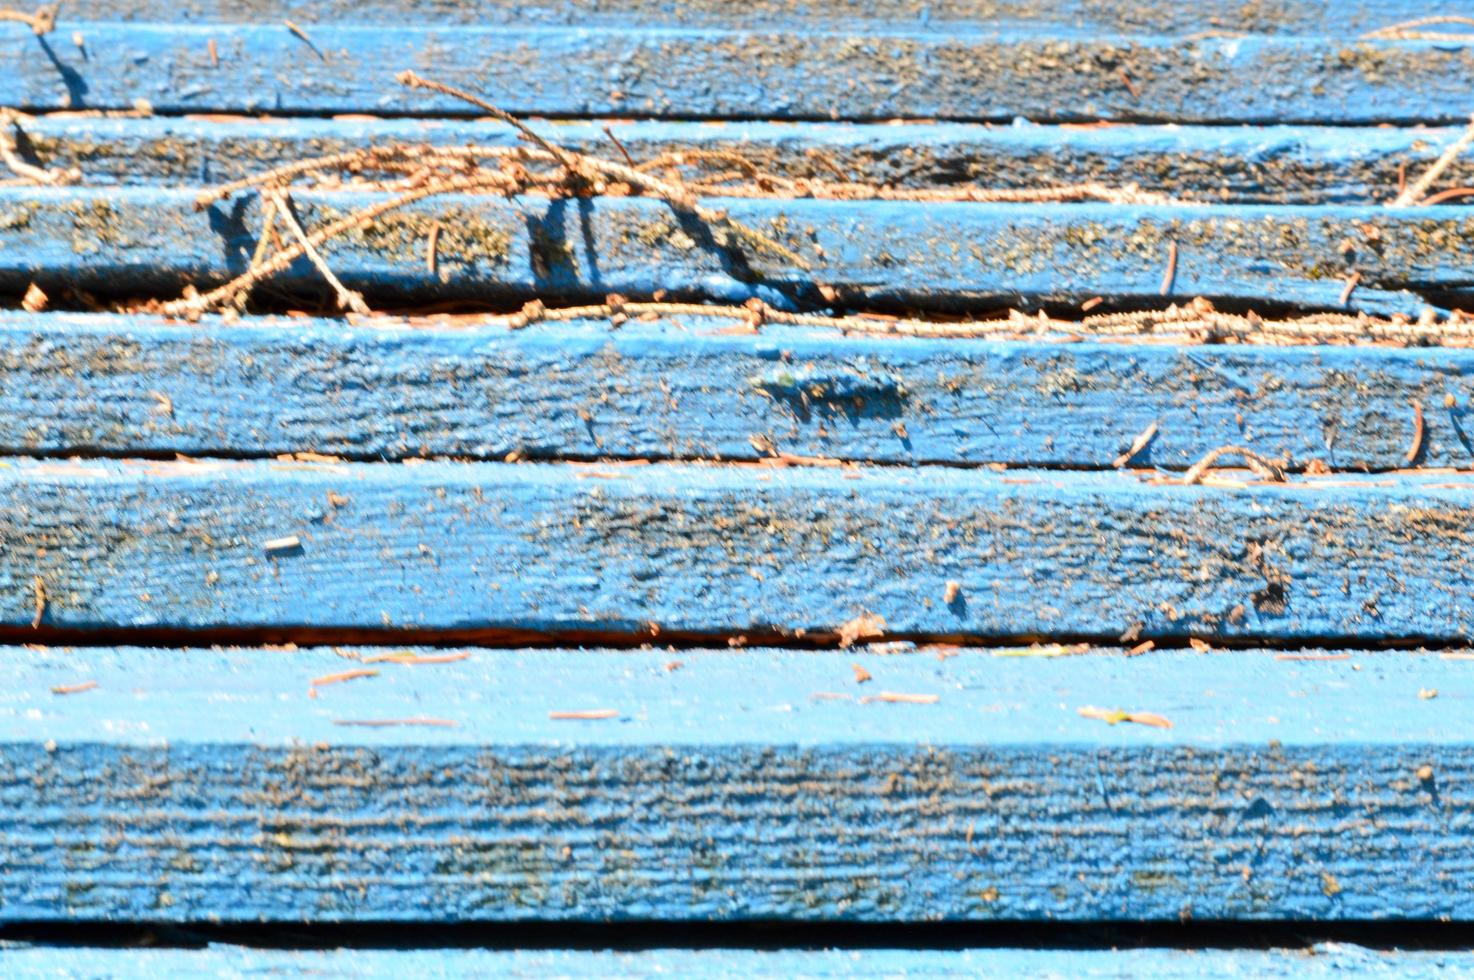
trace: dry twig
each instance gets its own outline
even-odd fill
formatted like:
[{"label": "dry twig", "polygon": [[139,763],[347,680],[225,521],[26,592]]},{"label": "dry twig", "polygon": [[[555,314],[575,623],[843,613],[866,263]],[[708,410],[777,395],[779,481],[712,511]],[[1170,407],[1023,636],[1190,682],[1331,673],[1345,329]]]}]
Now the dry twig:
[{"label": "dry twig", "polygon": [[1204,475],[1221,458],[1226,455],[1236,455],[1241,457],[1252,471],[1263,479],[1273,482],[1284,482],[1285,476],[1283,469],[1276,463],[1246,447],[1232,446],[1223,446],[1210,451],[1188,469],[1182,478],[1185,485],[1193,485],[1201,481]]},{"label": "dry twig", "polygon": [[28,13],[13,9],[0,9],[0,21],[12,21],[19,22],[29,25],[36,36],[42,36],[54,30],[60,3],[42,5],[32,13]]},{"label": "dry twig", "polygon": [[1428,204],[1424,196],[1431,185],[1474,141],[1474,116],[1471,116],[1470,124],[1456,141],[1450,144],[1434,163],[1416,180],[1405,188],[1390,204],[1395,207],[1422,206]]}]

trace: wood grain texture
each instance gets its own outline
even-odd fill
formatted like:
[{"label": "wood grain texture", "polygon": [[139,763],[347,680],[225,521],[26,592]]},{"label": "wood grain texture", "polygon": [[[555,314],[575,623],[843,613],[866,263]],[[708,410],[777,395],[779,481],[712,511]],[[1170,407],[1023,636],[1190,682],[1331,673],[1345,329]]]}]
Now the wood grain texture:
[{"label": "wood grain texture", "polygon": [[436,456],[497,460],[514,451],[531,458],[760,459],[770,452],[881,462],[1109,467],[1152,422],[1158,434],[1134,459],[1135,466],[1184,469],[1216,447],[1241,442],[1302,465],[1316,459],[1336,469],[1394,469],[1404,466],[1413,435],[1412,400],[1424,406],[1423,466],[1473,465],[1474,352],[1441,348],[1183,346],[862,337],[825,330],[767,326],[757,335],[731,334],[731,322],[688,317],[610,328],[605,320],[542,325],[523,330],[398,321],[355,327],[334,321],[247,319],[228,326],[210,318],[195,326],[139,316],[0,313],[0,453],[260,456],[312,451],[366,461]]},{"label": "wood grain texture", "polygon": [[[520,303],[530,296],[600,298],[611,291],[639,297],[655,291],[739,301],[752,296],[791,306],[790,294],[818,301],[817,282],[864,302],[913,302],[932,306],[1112,296],[1163,300],[1160,293],[1171,244],[1179,250],[1170,296],[1183,300],[1199,295],[1251,303],[1340,307],[1345,277],[1355,268],[1363,277],[1350,305],[1357,309],[1421,314],[1427,303],[1402,289],[1451,290],[1474,286],[1474,217],[1467,208],[1306,207],[932,204],[798,200],[712,200],[712,204],[799,251],[813,267],[808,270],[762,254],[744,258],[718,246],[708,227],[652,199],[509,200],[479,195],[436,198],[380,219],[375,227],[336,239],[327,255],[343,281],[384,294],[414,298],[457,297]],[[243,196],[197,213],[190,190],[120,189],[0,189],[0,287],[22,292],[32,280],[59,292],[76,287],[114,292],[167,291],[245,271],[260,223],[255,196]],[[365,192],[295,194],[301,218],[311,225],[381,198]],[[437,276],[426,271],[425,238],[437,222],[442,225]],[[304,261],[273,282],[321,285],[317,272]]]},{"label": "wood grain texture", "polygon": [[[922,921],[953,919],[1474,918],[1468,887],[1472,757],[1464,720],[1474,684],[1468,664],[1431,654],[1355,653],[1346,661],[1284,662],[1267,653],[1042,659],[968,650],[948,658],[853,653],[477,651],[468,660],[430,665],[378,664],[380,675],[309,691],[314,677],[356,666],[350,650],[7,650],[0,654],[0,852],[0,919],[142,920],[811,919]],[[1078,714],[1084,706],[1163,713],[1175,728],[1107,724]],[[935,695],[932,704],[863,703],[871,689]],[[365,727],[340,722],[430,716],[455,726]],[[613,720],[558,721],[553,712],[610,708]],[[51,688],[86,677],[98,687],[57,697]],[[855,686],[850,662],[861,661],[875,680]]]},{"label": "wood grain texture", "polygon": [[[14,460],[0,471],[0,621],[19,630],[34,622],[37,577],[48,595],[42,625],[85,632],[125,627],[177,630],[264,629],[271,633],[389,628],[437,631],[613,631],[638,636],[652,629],[715,636],[831,631],[868,609],[902,634],[1212,636],[1282,640],[1462,639],[1474,630],[1467,549],[1474,526],[1470,480],[1462,475],[1301,478],[1288,485],[1225,487],[1152,486],[1128,474],[885,468],[539,464],[59,463]],[[948,603],[946,582],[956,580],[963,591]],[[295,538],[297,548],[266,545]]]},{"label": "wood grain texture", "polygon": [[[0,33],[0,59],[14,68],[0,82],[0,103],[40,109],[128,108],[141,98],[160,111],[467,113],[464,103],[408,92],[393,79],[397,71],[416,68],[481,91],[516,113],[685,117],[884,119],[893,117],[1009,120],[1018,115],[1042,120],[1145,119],[1191,122],[1455,123],[1468,117],[1467,78],[1474,74],[1474,42],[1364,40],[1349,36],[1096,33],[1050,25],[1037,30],[958,24],[798,28],[791,19],[735,28],[667,23],[658,25],[452,23],[391,27],[352,19],[307,21],[299,36],[281,20],[259,23],[188,23],[173,15],[154,21],[67,20],[51,38],[36,38],[25,25],[10,23]],[[68,42],[69,31],[84,35],[82,48]],[[214,39],[219,62],[207,52]]]},{"label": "wood grain texture", "polygon": [[[824,0],[798,5],[778,0],[756,0],[738,5],[720,0],[684,0],[677,9],[645,0],[373,0],[108,0],[92,0],[86,11],[97,20],[198,24],[276,24],[289,17],[305,25],[334,22],[379,25],[513,25],[627,27],[670,27],[674,14],[678,24],[713,27],[773,27],[823,29],[888,25],[912,30],[981,31],[1004,29],[1061,31],[1136,32],[1171,35],[1203,32],[1350,37],[1429,14],[1417,0],[1285,0],[1249,5],[1223,0],[1187,5],[1165,0],[1128,0],[1107,4],[1092,0],[1061,0],[1045,5],[1023,0]],[[64,7],[61,22],[65,27],[69,13]]]},{"label": "wood grain texture", "polygon": [[[1355,128],[1310,126],[1206,127],[1119,125],[1102,128],[947,123],[895,125],[823,123],[616,121],[610,126],[637,161],[688,149],[735,151],[768,171],[795,178],[834,180],[835,168],[854,180],[910,188],[943,187],[963,180],[994,187],[1034,187],[1092,181],[1114,186],[1129,182],[1159,193],[1218,203],[1375,203],[1396,196],[1399,165],[1419,174],[1458,134],[1456,129]],[[430,119],[294,119],[201,116],[128,119],[81,117],[60,113],[28,120],[22,127],[38,162],[63,169],[78,168],[89,184],[204,184],[233,180],[294,160],[392,143],[511,144],[516,140],[507,126],[481,121]],[[543,122],[540,128],[569,148],[607,156],[615,151],[599,123]],[[1439,186],[1474,185],[1474,157],[1466,156],[1450,165]]]},{"label": "wood grain texture", "polygon": [[1474,957],[1462,952],[1386,952],[1340,943],[1324,943],[1298,951],[1134,949],[1116,950],[985,949],[944,950],[888,949],[789,951],[663,949],[633,952],[443,949],[270,950],[214,945],[206,949],[111,949],[78,947],[6,946],[3,953],[10,976],[20,978],[82,975],[115,977],[208,976],[236,979],[262,975],[317,978],[498,976],[519,978],[580,980],[590,976],[741,976],[759,978],[875,977],[971,977],[1002,974],[1035,977],[1133,978],[1143,976],[1176,980],[1192,980],[1207,974],[1220,977],[1279,977],[1381,975],[1415,978],[1447,976],[1451,972],[1474,968]]}]

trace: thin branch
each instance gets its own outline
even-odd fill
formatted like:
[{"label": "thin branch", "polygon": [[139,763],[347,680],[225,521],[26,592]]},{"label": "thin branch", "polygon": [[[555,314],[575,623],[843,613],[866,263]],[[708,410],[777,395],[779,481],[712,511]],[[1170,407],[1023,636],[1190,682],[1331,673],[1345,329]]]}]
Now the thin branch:
[{"label": "thin branch", "polygon": [[1282,468],[1272,461],[1248,448],[1236,446],[1221,446],[1206,454],[1189,468],[1184,475],[1183,482],[1189,486],[1198,483],[1206,472],[1221,458],[1226,455],[1236,455],[1241,457],[1252,471],[1262,478],[1271,482],[1284,482],[1285,476]]},{"label": "thin branch", "polygon": [[1409,185],[1394,200],[1390,206],[1403,207],[1428,203],[1423,198],[1430,186],[1474,141],[1474,116],[1471,116],[1470,123],[1461,136],[1449,146],[1421,177]]},{"label": "thin branch", "polygon": [[334,290],[339,307],[364,316],[372,312],[361,294],[345,287],[332,271],[315,247],[292,212],[290,199],[287,192],[268,187],[264,192],[276,205],[276,211],[300,244],[306,256]]},{"label": "thin branch", "polygon": [[0,21],[12,21],[24,23],[30,26],[36,36],[43,36],[54,30],[57,15],[59,11],[60,3],[41,6],[33,13],[27,13],[12,9],[0,9]]},{"label": "thin branch", "polygon": [[79,183],[82,173],[75,168],[67,170],[49,169],[31,164],[20,158],[18,145],[12,130],[19,130],[19,116],[13,109],[0,109],[0,158],[8,168],[20,178],[28,183],[49,186],[56,186]]}]

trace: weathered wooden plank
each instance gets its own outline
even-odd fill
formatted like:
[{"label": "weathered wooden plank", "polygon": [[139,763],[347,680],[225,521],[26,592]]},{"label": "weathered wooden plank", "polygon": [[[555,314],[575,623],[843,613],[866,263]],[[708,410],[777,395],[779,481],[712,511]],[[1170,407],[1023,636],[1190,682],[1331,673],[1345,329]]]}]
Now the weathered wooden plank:
[{"label": "weathered wooden plank", "polygon": [[[942,187],[965,180],[996,187],[1034,187],[1093,181],[1113,186],[1131,182],[1151,191],[1219,203],[1373,203],[1389,199],[1397,193],[1399,166],[1416,175],[1459,135],[1455,129],[1360,128],[1304,126],[1194,127],[1123,125],[1087,128],[949,123],[892,126],[821,123],[617,121],[611,127],[636,160],[689,149],[735,151],[767,171],[794,178],[834,180],[836,169],[853,180],[909,188]],[[42,164],[81,171],[89,184],[206,184],[237,179],[291,161],[390,143],[513,144],[513,133],[501,124],[461,120],[187,117],[101,118],[58,113],[26,121],[27,144]],[[544,121],[542,129],[571,149],[607,155],[614,151],[600,124]],[[1464,156],[1446,170],[1439,187],[1474,184],[1474,156]]]},{"label": "weathered wooden plank", "polygon": [[681,317],[655,323],[584,321],[511,331],[499,326],[449,328],[391,320],[350,328],[337,321],[248,319],[228,326],[210,320],[197,327],[143,316],[34,315],[0,312],[0,453],[259,456],[311,451],[364,460],[438,456],[496,460],[514,451],[530,458],[758,459],[773,451],[869,461],[1107,467],[1153,422],[1158,434],[1135,458],[1136,465],[1183,469],[1221,444],[1246,443],[1271,456],[1347,469],[1403,467],[1413,440],[1413,400],[1424,406],[1423,466],[1473,465],[1474,351],[1434,348],[1189,346],[887,338],[767,325],[759,335],[731,334],[730,322]]},{"label": "weathered wooden plank", "polygon": [[832,630],[868,609],[902,634],[1057,635],[1180,637],[1191,634],[1244,638],[1455,639],[1474,632],[1467,548],[1474,529],[1473,481],[1459,475],[1297,479],[1287,486],[1153,486],[1130,474],[927,469],[663,465],[180,463],[43,462],[14,460],[0,474],[0,621],[17,631],[36,621],[36,579],[47,597],[40,624],[84,633],[118,626],[170,630],[261,629],[268,635],[336,635],[344,629],[456,631],[576,631],[768,636]]},{"label": "weathered wooden plank", "polygon": [[[219,0],[94,0],[85,10],[96,20],[145,21],[204,25],[225,23],[276,24],[289,17],[309,26],[323,21],[408,26],[445,25],[523,25],[625,27],[669,27],[673,14],[687,26],[806,28],[810,30],[883,25],[914,30],[982,30],[1006,28],[1057,31],[1145,32],[1155,34],[1238,33],[1336,36],[1343,39],[1428,15],[1428,8],[1415,0],[1354,0],[1332,4],[1326,0],[1285,0],[1246,7],[1228,0],[1186,5],[1166,0],[1127,0],[1109,5],[1089,0],[1059,0],[1045,5],[1023,0],[825,0],[800,5],[771,0],[736,5],[718,0],[685,0],[676,8],[647,0],[473,0],[466,2],[391,0],[254,0],[248,4]],[[62,26],[72,12],[62,8]]]},{"label": "weathered wooden plank", "polygon": [[[0,80],[0,103],[40,109],[127,108],[142,98],[161,111],[467,113],[464,103],[407,91],[395,82],[395,73],[412,67],[485,92],[511,111],[561,115],[873,119],[894,117],[1008,120],[1016,116],[1050,120],[1141,119],[1200,122],[1456,123],[1468,117],[1467,78],[1474,74],[1474,42],[1363,40],[1347,37],[1100,34],[1070,30],[869,25],[837,30],[794,29],[791,22],[737,30],[720,27],[482,24],[395,27],[346,21],[312,23],[294,33],[285,23],[179,23],[171,16],[156,22],[68,21],[48,40],[13,22],[0,31],[0,59],[14,68]],[[62,39],[82,33],[82,47]]]},{"label": "weathered wooden plank", "polygon": [[1032,977],[1157,978],[1184,980],[1201,977],[1276,977],[1388,975],[1418,979],[1474,969],[1474,955],[1456,951],[1381,951],[1340,943],[1323,943],[1303,950],[1139,949],[847,949],[763,951],[740,949],[605,951],[438,949],[369,949],[297,950],[215,945],[202,949],[116,949],[69,946],[6,946],[3,953],[10,977],[100,976],[119,977],[198,976],[241,978],[261,975],[316,978],[496,976],[538,978],[583,978],[591,976],[732,976],[779,978],[1011,975]]},{"label": "weathered wooden plank", "polygon": [[[923,921],[951,919],[1469,919],[1474,767],[1466,723],[1474,676],[1467,662],[1409,653],[1356,653],[1343,662],[1284,662],[1267,653],[1042,659],[968,650],[947,658],[850,653],[477,651],[467,660],[433,664],[379,663],[380,675],[330,685],[313,678],[361,666],[329,650],[7,650],[0,654],[0,920],[158,920],[791,919]],[[1108,723],[1079,714],[1082,706],[1161,713],[1174,727]],[[933,704],[860,700],[882,691],[937,698]],[[65,697],[50,688],[86,681],[98,686]],[[557,719],[570,710],[616,715],[598,720]],[[412,718],[417,726],[340,724]],[[851,661],[874,676],[856,686]]]},{"label": "weathered wooden plank", "polygon": [[[429,199],[334,241],[329,253],[336,273],[348,284],[398,296],[525,300],[528,295],[601,298],[610,290],[638,297],[662,289],[672,294],[739,300],[755,295],[786,306],[788,292],[818,300],[815,283],[838,287],[855,299],[946,305],[991,299],[1083,299],[1097,295],[1139,297],[1159,302],[1170,245],[1178,246],[1169,295],[1181,299],[1202,295],[1258,303],[1337,307],[1352,269],[1363,275],[1352,307],[1419,314],[1426,303],[1397,289],[1448,290],[1474,285],[1474,215],[1466,208],[1205,206],[1189,208],[1089,204],[1045,205],[712,199],[715,205],[804,255],[810,270],[764,254],[739,259],[713,242],[709,229],[658,200],[639,198],[557,200],[460,195]],[[245,271],[259,226],[258,200],[250,195],[195,213],[190,190],[0,188],[0,287],[21,291],[32,280],[59,292],[76,287],[137,295],[145,289],[171,290]],[[296,193],[302,219],[311,225],[383,198],[363,192]],[[278,281],[321,284],[317,271],[303,261]],[[426,235],[439,222],[437,275],[426,268]]]}]

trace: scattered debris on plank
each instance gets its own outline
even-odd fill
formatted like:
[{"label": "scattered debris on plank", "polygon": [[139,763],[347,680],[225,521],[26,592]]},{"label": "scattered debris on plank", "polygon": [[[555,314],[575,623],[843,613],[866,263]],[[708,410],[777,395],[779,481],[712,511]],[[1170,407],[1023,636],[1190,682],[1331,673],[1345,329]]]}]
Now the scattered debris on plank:
[{"label": "scattered debris on plank", "polygon": [[940,702],[940,696],[935,694],[902,693],[883,691],[876,694],[864,696],[859,699],[859,704],[883,703],[928,705]]},{"label": "scattered debris on plank", "polygon": [[87,680],[87,681],[66,685],[53,686],[50,690],[53,695],[63,696],[86,692],[95,689],[99,687],[99,682],[95,680]]},{"label": "scattered debris on plank", "polygon": [[608,720],[620,718],[620,712],[615,709],[592,709],[594,710],[552,711],[548,713],[549,720]]}]

